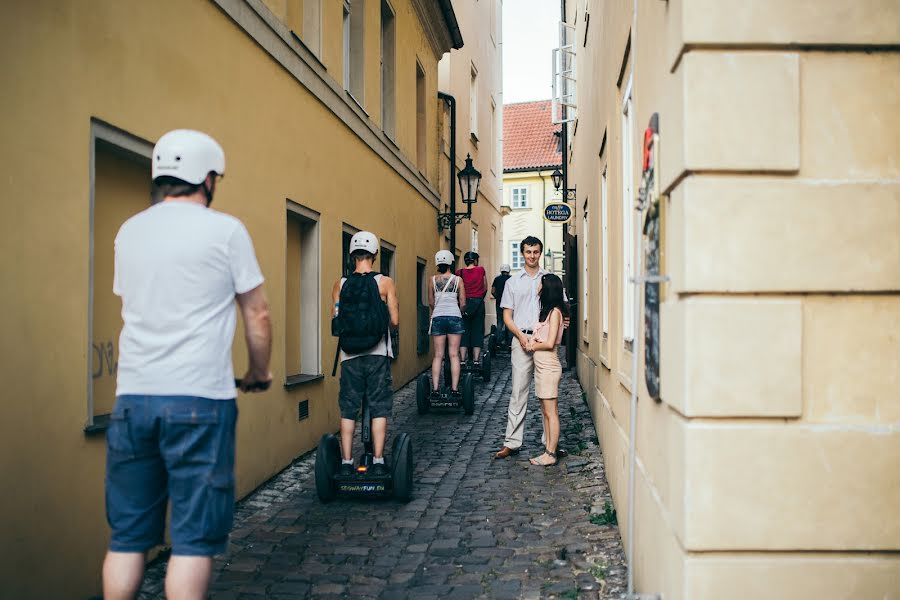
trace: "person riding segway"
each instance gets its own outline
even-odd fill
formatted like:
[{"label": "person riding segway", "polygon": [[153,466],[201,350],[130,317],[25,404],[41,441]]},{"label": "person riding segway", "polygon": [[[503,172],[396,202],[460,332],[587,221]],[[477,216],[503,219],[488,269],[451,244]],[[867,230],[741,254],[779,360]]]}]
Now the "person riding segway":
[{"label": "person riding segway", "polygon": [[[391,495],[398,500],[407,501],[412,497],[412,447],[410,437],[404,433],[397,434],[393,440],[390,470],[385,462],[384,449],[387,432],[387,419],[391,416],[393,399],[390,363],[393,354],[390,342],[390,329],[399,325],[399,310],[394,282],[388,277],[377,273],[373,267],[379,247],[378,237],[369,232],[358,232],[350,240],[350,255],[354,268],[350,276],[337,281],[333,288],[334,307],[331,333],[339,338],[333,375],[340,357],[341,370],[339,403],[341,414],[340,443],[333,434],[325,434],[318,445],[315,469],[317,494],[322,501],[330,501],[338,493],[370,495]],[[356,417],[361,413],[363,452],[354,468],[352,448]]]},{"label": "person riding segway", "polygon": [[509,331],[506,326],[503,319],[503,310],[501,306],[501,301],[506,283],[510,278],[511,266],[505,263],[500,266],[500,274],[493,280],[490,292],[495,301],[495,305],[497,318],[497,324],[492,327],[488,347],[492,354],[496,355],[500,349],[509,350],[511,341]]},{"label": "person riding segway", "polygon": [[[461,375],[459,346],[463,331],[461,307],[465,305],[466,299],[465,291],[460,278],[450,272],[454,257],[449,250],[441,250],[434,255],[438,273],[432,277],[429,289],[429,304],[432,310],[432,315],[429,332],[434,342],[434,355],[431,372],[420,375],[417,381],[417,406],[419,414],[425,413],[432,407],[463,407],[466,414],[471,415],[474,411],[474,382],[471,374]],[[440,385],[442,369],[444,373],[443,390]]]},{"label": "person riding segway", "polygon": [[484,339],[485,308],[484,301],[487,291],[487,279],[485,269],[478,264],[480,258],[478,252],[470,251],[464,254],[465,267],[458,270],[457,274],[463,280],[466,297],[466,301],[462,312],[464,329],[465,329],[461,342],[461,353],[463,365],[463,371],[474,373],[487,382],[490,378],[490,355],[482,350]]}]

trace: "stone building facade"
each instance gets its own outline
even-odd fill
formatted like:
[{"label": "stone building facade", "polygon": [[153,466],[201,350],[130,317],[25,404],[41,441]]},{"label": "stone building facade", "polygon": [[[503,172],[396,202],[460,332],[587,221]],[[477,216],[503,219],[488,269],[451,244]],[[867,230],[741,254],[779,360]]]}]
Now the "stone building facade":
[{"label": "stone building facade", "polygon": [[[889,0],[830,0],[815,2],[716,0],[565,1],[576,58],[577,120],[570,123],[570,186],[577,187],[576,224],[581,299],[578,374],[591,402],[624,538],[633,543],[637,592],[662,594],[663,599],[900,598],[900,161],[900,4]],[[642,185],[644,132],[657,114],[659,138],[653,160],[659,192],[659,272],[671,279],[660,288],[659,332],[646,339],[648,312],[643,291],[638,292],[637,328],[629,279],[647,263],[649,238],[634,208]],[[636,443],[635,532],[627,531],[629,445]],[[657,359],[645,360],[646,341],[658,344],[659,394],[645,382]],[[630,394],[637,385],[636,437],[631,440]],[[634,351],[639,358],[636,380],[631,368]]]}]

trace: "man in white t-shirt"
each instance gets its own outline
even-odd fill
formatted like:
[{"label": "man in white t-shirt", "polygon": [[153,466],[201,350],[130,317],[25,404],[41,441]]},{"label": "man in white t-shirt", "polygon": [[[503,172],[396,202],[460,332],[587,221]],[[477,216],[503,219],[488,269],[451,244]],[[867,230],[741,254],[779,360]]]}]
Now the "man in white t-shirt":
[{"label": "man in white t-shirt", "polygon": [[[538,294],[541,278],[547,272],[540,267],[543,246],[541,240],[533,236],[527,236],[520,244],[520,250],[525,262],[524,268],[506,281],[500,304],[503,310],[503,320],[510,335],[514,338],[511,345],[511,394],[508,410],[508,419],[504,445],[494,456],[499,460],[519,453],[524,437],[524,428],[528,397],[534,371],[533,354],[526,350],[529,337],[538,321],[540,310],[540,302]],[[567,456],[567,452],[558,446],[556,454],[560,457]]]},{"label": "man in white t-shirt", "polygon": [[124,222],[116,238],[113,292],[121,297],[123,322],[117,377],[117,398],[107,433],[106,507],[112,536],[103,568],[104,599],[135,598],[142,581],[146,552],[163,541],[167,505],[170,500],[172,555],[167,568],[166,591],[168,598],[206,598],[214,555],[225,551],[233,519],[236,404],[231,352],[236,324],[235,299],[244,320],[250,367],[239,384],[243,392],[265,390],[273,378],[269,370],[271,330],[263,280],[248,232],[239,219],[208,208],[226,163],[220,144],[204,133],[177,129],[162,136],[154,148],[152,162],[154,205]]}]

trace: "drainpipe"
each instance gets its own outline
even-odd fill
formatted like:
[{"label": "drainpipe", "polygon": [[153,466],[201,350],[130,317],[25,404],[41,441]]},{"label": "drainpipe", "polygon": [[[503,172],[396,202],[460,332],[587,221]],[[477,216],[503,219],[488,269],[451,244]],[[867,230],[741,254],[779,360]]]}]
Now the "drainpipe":
[{"label": "drainpipe", "polygon": [[[450,223],[450,250],[455,258],[456,242],[456,202],[455,181],[456,133],[456,100],[452,95],[438,91],[438,98],[447,103],[450,109],[450,153],[449,184],[450,202],[449,209],[451,218]],[[471,211],[471,204],[469,208]]]}]

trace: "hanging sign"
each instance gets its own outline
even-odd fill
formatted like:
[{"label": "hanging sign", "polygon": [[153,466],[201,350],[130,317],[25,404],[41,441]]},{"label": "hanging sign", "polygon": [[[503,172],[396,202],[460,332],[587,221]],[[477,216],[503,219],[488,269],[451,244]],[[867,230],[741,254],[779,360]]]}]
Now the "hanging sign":
[{"label": "hanging sign", "polygon": [[[660,273],[660,202],[658,155],[659,145],[659,114],[654,113],[644,134],[641,186],[639,192],[639,201],[642,210],[646,212],[646,218],[643,229],[643,246],[647,277],[658,277]],[[660,401],[660,282],[650,281],[646,283],[644,297],[644,314],[645,382],[650,396],[655,400]]]},{"label": "hanging sign", "polygon": [[551,203],[546,206],[544,210],[544,219],[550,223],[561,224],[569,222],[573,216],[573,212],[570,206],[564,203]]}]

